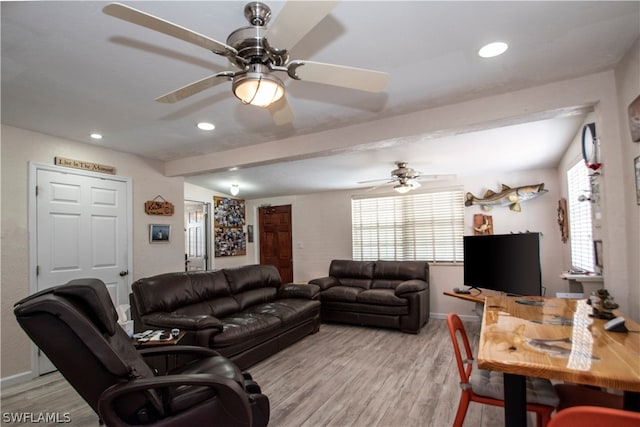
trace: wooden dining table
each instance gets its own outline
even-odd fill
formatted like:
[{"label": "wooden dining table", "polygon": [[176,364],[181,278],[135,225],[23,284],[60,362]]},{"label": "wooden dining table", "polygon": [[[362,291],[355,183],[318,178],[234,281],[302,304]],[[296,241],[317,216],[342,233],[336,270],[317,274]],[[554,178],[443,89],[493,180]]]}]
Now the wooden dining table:
[{"label": "wooden dining table", "polygon": [[[593,310],[586,299],[568,299],[537,297],[515,297],[502,295],[486,297],[482,321],[477,362],[479,368],[504,372],[505,427],[526,426],[526,394],[525,377],[539,377],[624,391],[624,409],[640,411],[640,325],[631,319],[625,318],[628,332],[614,332],[605,330],[604,326],[607,320],[593,317]],[[624,317],[624,313],[614,310],[613,315]]]}]

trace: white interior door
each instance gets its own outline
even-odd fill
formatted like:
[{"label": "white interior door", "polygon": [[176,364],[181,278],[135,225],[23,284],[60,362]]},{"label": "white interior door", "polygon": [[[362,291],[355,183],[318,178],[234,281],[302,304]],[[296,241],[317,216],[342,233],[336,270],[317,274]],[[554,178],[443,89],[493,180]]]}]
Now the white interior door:
[{"label": "white interior door", "polygon": [[[38,291],[79,278],[97,278],[105,283],[115,305],[127,304],[130,285],[128,276],[129,262],[129,206],[128,185],[126,181],[53,170],[37,169],[36,216],[36,252],[36,287]],[[38,356],[39,375],[55,369],[45,357]]]},{"label": "white interior door", "polygon": [[185,219],[185,271],[206,270],[208,267],[207,263],[208,261],[208,235],[207,231],[208,203],[185,201],[185,207],[184,211]]}]

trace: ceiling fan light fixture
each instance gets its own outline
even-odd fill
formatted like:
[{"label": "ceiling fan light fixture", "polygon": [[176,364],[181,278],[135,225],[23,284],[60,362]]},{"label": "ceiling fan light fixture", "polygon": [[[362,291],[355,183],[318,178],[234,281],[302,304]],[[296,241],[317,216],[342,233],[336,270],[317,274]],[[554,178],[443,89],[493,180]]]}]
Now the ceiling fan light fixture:
[{"label": "ceiling fan light fixture", "polygon": [[395,191],[401,194],[407,193],[408,192],[413,189],[409,184],[398,184],[393,187],[393,188]]},{"label": "ceiling fan light fixture", "polygon": [[239,75],[234,78],[232,89],[235,96],[245,104],[249,104],[260,107],[267,107],[281,99],[284,95],[285,91],[282,81],[277,77],[262,71],[263,66],[259,64],[254,64],[252,71]]}]

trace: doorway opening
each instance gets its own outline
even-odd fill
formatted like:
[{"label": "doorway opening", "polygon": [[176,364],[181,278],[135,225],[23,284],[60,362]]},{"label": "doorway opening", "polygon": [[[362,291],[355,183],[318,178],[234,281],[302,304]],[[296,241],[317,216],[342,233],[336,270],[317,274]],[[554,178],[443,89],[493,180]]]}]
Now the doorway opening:
[{"label": "doorway opening", "polygon": [[210,204],[203,202],[185,200],[184,205],[185,254],[185,271],[191,271],[208,270],[210,266],[209,246],[210,236],[209,218]]}]

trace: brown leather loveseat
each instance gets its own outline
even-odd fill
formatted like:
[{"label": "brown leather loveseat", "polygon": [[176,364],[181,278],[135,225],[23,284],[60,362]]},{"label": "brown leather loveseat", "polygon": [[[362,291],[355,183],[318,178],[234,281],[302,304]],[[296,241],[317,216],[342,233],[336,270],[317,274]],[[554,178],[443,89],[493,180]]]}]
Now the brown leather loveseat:
[{"label": "brown leather loveseat", "polygon": [[399,329],[403,332],[416,334],[428,322],[430,310],[429,303],[429,267],[426,261],[368,261],[334,260],[330,264],[329,277],[314,279],[308,283],[320,286],[321,316],[322,322],[337,322]]},{"label": "brown leather loveseat", "polygon": [[320,303],[318,299],[319,287],[305,284],[282,284],[276,267],[268,265],[248,265],[242,267],[209,271],[168,273],[138,280],[132,286],[132,311],[137,324],[135,330],[177,328],[187,332],[187,342],[213,349],[234,362],[243,370],[306,336],[319,330],[320,320]]}]

